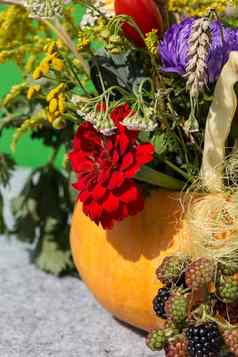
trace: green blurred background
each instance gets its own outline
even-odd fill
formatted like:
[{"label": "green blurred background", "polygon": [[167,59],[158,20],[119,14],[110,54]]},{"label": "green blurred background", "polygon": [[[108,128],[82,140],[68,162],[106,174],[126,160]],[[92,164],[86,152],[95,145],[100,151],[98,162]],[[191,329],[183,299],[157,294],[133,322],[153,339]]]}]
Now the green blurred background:
[{"label": "green blurred background", "polygon": [[[45,164],[51,155],[51,149],[46,147],[38,140],[31,141],[30,135],[26,135],[21,139],[17,145],[16,152],[12,153],[10,146],[13,133],[13,129],[8,129],[10,130],[5,130],[3,135],[0,139],[0,152],[11,153],[14,157],[18,165],[23,166],[37,167]],[[0,65],[0,98],[2,98],[9,90],[13,85],[18,83],[22,81],[21,73],[14,62],[10,62]],[[76,5],[75,17],[77,18],[77,23],[79,22],[84,12],[83,7]],[[59,167],[62,163],[63,153],[63,149],[59,154],[56,161],[56,165]],[[0,5],[0,11],[6,6]]]}]

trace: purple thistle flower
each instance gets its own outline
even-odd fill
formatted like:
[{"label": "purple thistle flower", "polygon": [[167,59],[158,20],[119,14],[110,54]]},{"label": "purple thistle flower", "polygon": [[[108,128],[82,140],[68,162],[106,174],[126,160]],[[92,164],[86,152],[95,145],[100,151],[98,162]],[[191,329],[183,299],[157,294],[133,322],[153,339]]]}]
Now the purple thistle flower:
[{"label": "purple thistle flower", "polygon": [[[196,18],[187,18],[179,24],[173,25],[165,34],[158,48],[162,63],[162,67],[161,70],[165,72],[172,72],[183,76],[186,72],[186,66],[188,62],[188,41],[191,33],[192,25],[195,19]],[[225,28],[219,21],[213,21],[211,24],[211,36],[212,34],[211,45],[209,51],[207,63],[208,71],[208,81],[213,82],[217,79],[222,69],[223,65],[227,62],[230,52],[238,50],[238,29]]]}]

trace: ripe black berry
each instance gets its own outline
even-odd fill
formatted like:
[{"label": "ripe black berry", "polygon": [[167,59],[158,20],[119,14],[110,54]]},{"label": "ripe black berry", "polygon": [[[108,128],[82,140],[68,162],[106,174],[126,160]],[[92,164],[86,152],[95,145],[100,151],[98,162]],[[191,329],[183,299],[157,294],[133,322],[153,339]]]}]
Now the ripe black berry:
[{"label": "ripe black berry", "polygon": [[160,289],[159,289],[158,293],[154,299],[153,302],[153,308],[157,316],[161,318],[166,319],[165,306],[166,301],[169,299],[170,295],[170,289],[166,288],[162,288]]},{"label": "ripe black berry", "polygon": [[188,341],[188,353],[190,357],[215,357],[221,349],[222,345],[222,338],[219,331],[217,324],[212,322],[207,322],[209,323],[205,323],[198,325],[192,325],[187,329],[186,334]]}]

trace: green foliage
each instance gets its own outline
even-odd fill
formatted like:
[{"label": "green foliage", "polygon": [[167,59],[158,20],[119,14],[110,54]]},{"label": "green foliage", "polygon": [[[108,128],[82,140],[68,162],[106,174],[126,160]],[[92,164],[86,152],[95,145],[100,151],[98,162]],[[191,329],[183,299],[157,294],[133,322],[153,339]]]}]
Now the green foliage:
[{"label": "green foliage", "polygon": [[0,185],[7,186],[7,183],[8,185],[12,173],[15,167],[15,163],[13,159],[7,154],[0,154]]},{"label": "green foliage", "polygon": [[4,235],[8,234],[8,228],[5,222],[4,217],[3,210],[4,212],[4,200],[1,191],[1,186],[5,187],[9,184],[10,178],[15,167],[15,163],[14,161],[9,155],[5,154],[0,154],[0,234],[4,234]]},{"label": "green foliage", "polygon": [[69,223],[73,208],[70,191],[69,177],[59,171],[50,164],[42,168],[37,169],[30,175],[19,196],[13,200],[12,205],[13,214],[16,220],[14,230],[19,240],[33,244],[32,260],[39,268],[56,275],[72,270],[73,266],[70,253],[69,238]]}]

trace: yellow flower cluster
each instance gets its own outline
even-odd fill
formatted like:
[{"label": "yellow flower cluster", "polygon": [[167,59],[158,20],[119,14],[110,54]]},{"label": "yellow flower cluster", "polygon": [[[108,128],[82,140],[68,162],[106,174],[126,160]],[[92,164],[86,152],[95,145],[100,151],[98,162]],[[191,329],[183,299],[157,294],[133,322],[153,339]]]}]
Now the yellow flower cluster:
[{"label": "yellow flower cluster", "polygon": [[24,121],[21,126],[17,128],[13,136],[11,146],[13,151],[15,151],[16,147],[16,145],[22,136],[28,131],[38,129],[43,127],[47,119],[46,118],[46,114],[44,110],[40,110],[32,114],[32,116]]},{"label": "yellow flower cluster", "polygon": [[229,1],[227,0],[202,0],[198,1],[192,0],[169,0],[169,10],[180,14],[185,14],[191,16],[203,16],[207,14],[209,10],[209,9],[213,9],[217,12],[222,14],[229,3]]},{"label": "yellow flower cluster", "polygon": [[63,61],[59,58],[57,50],[61,48],[62,44],[60,41],[54,42],[56,41],[51,41],[46,47],[44,50],[47,52],[47,55],[41,62],[34,71],[32,75],[33,79],[36,80],[48,74],[50,70],[51,65],[55,71],[61,72],[64,66],[64,65]]},{"label": "yellow flower cluster", "polygon": [[157,32],[159,32],[156,29],[146,34],[145,43],[148,50],[152,56],[156,56],[158,52],[157,53],[157,48],[159,40]]},{"label": "yellow flower cluster", "polygon": [[88,35],[82,31],[80,31],[78,35],[78,39],[77,48],[79,51],[84,50],[88,48],[90,44],[90,40]]},{"label": "yellow flower cluster", "polygon": [[31,100],[34,95],[40,91],[41,87],[39,84],[35,84],[35,85],[30,86],[27,93],[27,99],[30,100]]},{"label": "yellow flower cluster", "polygon": [[27,84],[25,82],[12,86],[11,90],[8,93],[5,97],[3,101],[3,105],[6,107],[12,103],[15,99],[17,97],[21,94],[25,93],[25,92],[27,89]]},{"label": "yellow flower cluster", "polygon": [[53,88],[48,94],[47,96],[48,108],[48,121],[56,128],[60,128],[64,122],[62,119],[62,115],[64,114],[65,110],[65,94],[64,96],[65,85],[64,83],[60,83],[57,87]]}]

